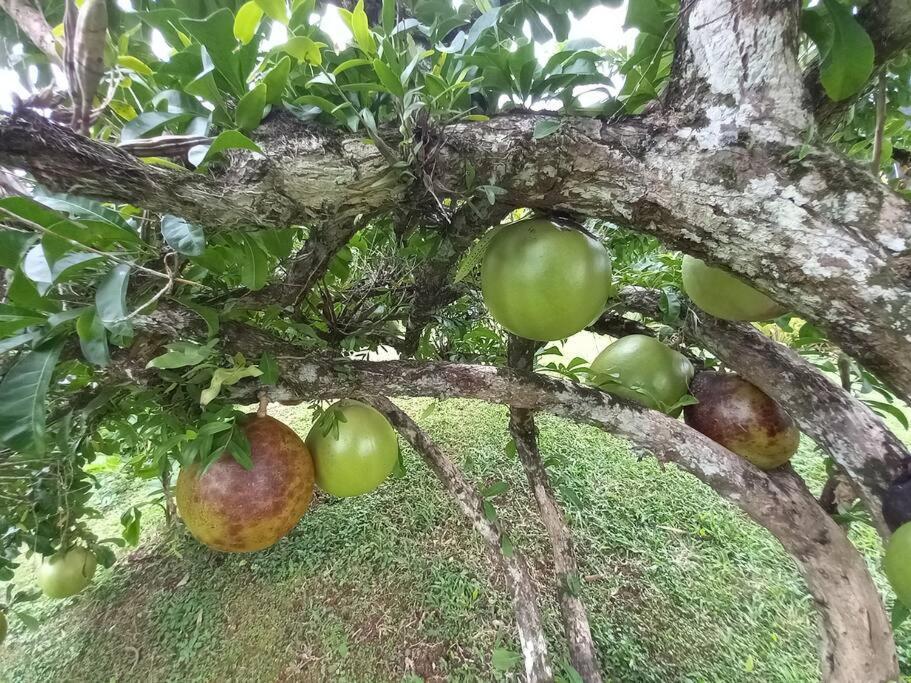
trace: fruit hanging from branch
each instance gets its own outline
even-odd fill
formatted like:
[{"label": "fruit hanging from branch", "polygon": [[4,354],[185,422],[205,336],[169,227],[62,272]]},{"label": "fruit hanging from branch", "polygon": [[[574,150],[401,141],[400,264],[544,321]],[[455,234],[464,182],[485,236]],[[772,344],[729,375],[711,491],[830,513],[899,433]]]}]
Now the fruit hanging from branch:
[{"label": "fruit hanging from branch", "polygon": [[889,582],[900,601],[907,607],[911,608],[911,523],[906,523],[896,530],[886,545],[884,560],[884,569]]},{"label": "fruit hanging from branch", "polygon": [[96,570],[97,562],[95,555],[90,551],[81,547],[73,547],[67,551],[58,553],[44,559],[38,569],[37,576],[38,585],[47,597],[55,599],[63,599],[79,593],[90,583]]},{"label": "fruit hanging from branch", "polygon": [[694,368],[686,357],[651,336],[634,334],[626,336],[612,343],[599,354],[591,364],[591,370],[594,374],[593,383],[608,393],[639,403],[647,407],[674,415],[679,415],[681,408],[680,402],[688,394],[688,384],[694,373]]},{"label": "fruit hanging from branch", "polygon": [[361,495],[375,490],[393,472],[399,457],[399,450],[395,431],[383,415],[374,408],[356,400],[345,399],[337,402],[325,410],[309,431],[306,442],[313,455],[317,486],[333,496],[346,497]]},{"label": "fruit hanging from branch", "polygon": [[699,403],[684,407],[684,419],[688,425],[764,470],[774,469],[788,461],[798,449],[800,433],[794,421],[779,404],[752,384],[734,374],[709,371],[698,373],[690,384],[690,391]]},{"label": "fruit hanging from branch", "polygon": [[104,52],[108,22],[106,0],[86,0],[79,11],[73,36],[72,57],[72,74],[76,80],[75,88],[70,89],[74,96],[73,128],[84,134],[88,133],[91,122],[92,104],[100,82],[105,72],[104,61]]},{"label": "fruit hanging from branch", "polygon": [[683,288],[688,297],[702,310],[717,318],[732,321],[763,321],[783,315],[787,310],[764,294],[723,270],[709,266],[699,259],[687,255],[683,257],[682,268]]},{"label": "fruit hanging from branch", "polygon": [[0,644],[4,643],[8,630],[8,623],[7,618],[4,612],[0,611]]},{"label": "fruit hanging from branch", "polygon": [[484,300],[491,314],[500,325],[517,336],[540,341],[551,341],[566,338],[584,329],[601,314],[611,290],[611,255],[600,242],[578,230],[559,227],[548,220],[529,219],[501,227],[489,244],[481,267],[481,284]]},{"label": "fruit hanging from branch", "polygon": [[176,486],[176,499],[178,510],[190,532],[202,543],[214,549],[230,552],[251,552],[271,546],[294,528],[309,506],[313,488],[313,462],[306,445],[290,427],[269,416],[250,415],[244,419],[242,427],[250,445],[252,466],[248,471],[228,453],[223,454],[203,473],[198,462],[181,469]]}]

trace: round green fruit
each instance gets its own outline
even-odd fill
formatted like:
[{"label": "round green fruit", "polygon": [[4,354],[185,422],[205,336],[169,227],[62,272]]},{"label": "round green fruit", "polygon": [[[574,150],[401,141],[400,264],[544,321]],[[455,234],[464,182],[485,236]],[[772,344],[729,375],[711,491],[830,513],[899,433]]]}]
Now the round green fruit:
[{"label": "round green fruit", "polygon": [[320,489],[336,497],[347,497],[360,495],[373,491],[386,479],[396,466],[399,455],[396,433],[384,416],[372,407],[355,400],[341,400],[329,407],[314,424],[309,433],[306,442],[313,455],[316,475],[316,482]]},{"label": "round green fruit", "polygon": [[183,521],[196,539],[210,548],[230,552],[252,552],[271,546],[293,529],[307,510],[312,496],[314,477],[313,461],[305,444],[291,428],[279,421],[267,416],[250,415],[243,419],[243,429],[250,444],[252,468],[247,470],[228,453],[224,453],[203,473],[198,462],[181,469],[176,486],[176,502]]},{"label": "round green fruit", "polygon": [[[686,357],[650,336],[642,335],[630,335],[621,338],[611,344],[600,353],[591,364],[591,370],[597,374],[593,382],[602,389],[614,395],[637,402],[649,408],[664,411],[678,403],[682,397],[688,393],[688,384],[694,373],[694,368]],[[671,410],[672,415],[679,415],[680,408]]]},{"label": "round green fruit", "polygon": [[600,242],[577,230],[559,228],[548,220],[533,219],[517,222],[500,228],[489,244],[482,264],[481,283],[484,300],[493,318],[504,328],[515,335],[533,340],[548,341],[566,338],[584,329],[601,314],[611,290],[611,267],[610,254]]},{"label": "round green fruit", "polygon": [[759,321],[777,317],[786,313],[787,309],[781,306],[764,294],[725,271],[706,265],[702,260],[686,255],[683,260],[682,269],[683,289],[688,297],[702,310],[717,318],[733,321]]},{"label": "round green fruit", "polygon": [[97,563],[95,555],[90,551],[81,547],[73,547],[69,551],[56,554],[44,559],[38,569],[37,583],[47,597],[55,599],[67,598],[80,592],[89,584],[94,575]]},{"label": "round green fruit", "polygon": [[911,523],[906,523],[895,531],[886,545],[884,560],[884,570],[888,580],[899,600],[907,607],[911,608]]},{"label": "round green fruit", "polygon": [[787,462],[798,449],[800,433],[794,421],[779,404],[752,384],[736,375],[716,372],[699,372],[690,384],[690,392],[700,403],[684,407],[684,419],[688,425],[764,470],[774,469]]}]

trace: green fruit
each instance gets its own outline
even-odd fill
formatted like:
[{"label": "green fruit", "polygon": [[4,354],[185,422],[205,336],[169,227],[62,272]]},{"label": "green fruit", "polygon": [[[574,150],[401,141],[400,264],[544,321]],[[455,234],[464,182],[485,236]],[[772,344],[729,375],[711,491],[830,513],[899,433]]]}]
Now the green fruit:
[{"label": "green fruit", "polygon": [[518,336],[533,340],[548,341],[566,338],[584,329],[601,314],[611,290],[611,268],[610,255],[603,245],[580,231],[560,228],[546,220],[535,219],[517,222],[500,228],[489,244],[482,264],[481,279],[483,297],[492,316],[502,327]]},{"label": "green fruit", "polygon": [[97,563],[95,555],[87,549],[80,547],[74,547],[64,553],[59,553],[44,559],[38,569],[38,585],[47,597],[57,599],[67,598],[80,592],[89,584],[95,572]]},{"label": "green fruit", "polygon": [[196,539],[210,548],[230,552],[252,552],[271,546],[293,529],[310,506],[314,479],[312,458],[303,441],[290,427],[271,417],[251,415],[244,419],[243,428],[251,447],[252,469],[246,470],[229,454],[225,453],[202,474],[198,462],[180,470],[175,491],[178,509],[185,524]]},{"label": "green fruit", "polygon": [[703,261],[687,255],[683,258],[682,271],[683,289],[696,306],[713,316],[721,319],[733,321],[759,321],[782,316],[787,310],[759,291],[723,270],[706,265]]},{"label": "green fruit", "polygon": [[691,383],[690,392],[700,403],[684,407],[684,419],[688,425],[764,470],[773,469],[787,462],[798,448],[800,433],[794,421],[779,404],[752,384],[736,375],[713,372],[699,372]]},{"label": "green fruit", "polygon": [[386,479],[395,467],[399,456],[399,452],[396,434],[384,416],[372,407],[354,400],[341,400],[326,410],[311,428],[306,442],[313,455],[316,475],[316,483],[322,490],[334,496],[341,497],[357,496],[374,490]]},{"label": "green fruit", "polygon": [[[612,343],[597,356],[591,365],[591,370],[598,375],[593,382],[602,389],[614,395],[634,401],[652,409],[666,411],[688,393],[688,384],[694,373],[694,368],[686,357],[655,339],[645,335],[629,335]],[[674,416],[679,415],[680,408],[671,411]]]},{"label": "green fruit", "polygon": [[6,614],[0,611],[0,645],[4,642],[8,632],[8,624]]},{"label": "green fruit", "polygon": [[887,578],[898,598],[905,606],[911,608],[911,523],[906,523],[895,531],[886,545],[884,560],[884,570]]}]

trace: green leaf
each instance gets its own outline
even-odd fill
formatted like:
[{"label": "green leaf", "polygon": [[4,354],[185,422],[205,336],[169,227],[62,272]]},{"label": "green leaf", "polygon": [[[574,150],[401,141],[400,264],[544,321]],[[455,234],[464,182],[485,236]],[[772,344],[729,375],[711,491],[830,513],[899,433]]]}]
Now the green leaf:
[{"label": "green leaf", "polygon": [[283,94],[287,84],[291,68],[291,57],[285,56],[264,76],[262,82],[266,85],[267,91],[267,95],[266,100],[267,104],[276,104],[281,102]]},{"label": "green leaf", "polygon": [[822,62],[820,69],[820,80],[826,92],[831,99],[837,101],[845,99],[861,91],[867,83],[873,70],[875,53],[873,44],[869,36],[852,15],[850,9],[836,0],[822,0],[833,23],[831,47]]},{"label": "green leaf", "polygon": [[201,394],[200,399],[200,403],[203,407],[207,405],[218,396],[223,386],[233,385],[242,379],[250,377],[258,377],[262,375],[262,372],[256,365],[249,366],[228,368],[219,368],[215,370],[209,385]]},{"label": "green leaf", "polygon": [[121,55],[117,57],[117,64],[122,67],[133,71],[138,74],[145,76],[152,76],[154,72],[151,68],[139,59],[131,55]]},{"label": "green leaf", "polygon": [[258,245],[254,239],[248,235],[243,235],[244,257],[241,273],[241,280],[243,285],[252,291],[258,290],[265,286],[270,274],[266,255]]},{"label": "green leaf", "polygon": [[505,493],[509,488],[507,483],[503,481],[498,481],[483,489],[480,494],[484,499],[490,499]]},{"label": "green leaf", "polygon": [[294,57],[299,61],[318,66],[322,64],[322,57],[320,49],[326,45],[322,43],[315,42],[311,39],[303,36],[296,36],[287,41],[281,48],[283,51]]},{"label": "green leaf", "polygon": [[502,553],[505,557],[510,558],[514,556],[514,545],[509,536],[503,534],[500,539],[500,548]]},{"label": "green leaf", "polygon": [[20,610],[12,610],[13,612],[27,630],[34,631],[40,627],[40,623],[37,619],[27,612]]},{"label": "green leaf", "polygon": [[161,232],[166,243],[180,254],[191,256],[198,256],[202,254],[205,248],[205,237],[202,228],[175,216],[165,214],[161,219]]},{"label": "green leaf", "polygon": [[403,456],[402,455],[401,449],[399,449],[395,466],[389,476],[394,479],[399,479],[403,478],[406,474],[406,470]]},{"label": "green leaf", "polygon": [[120,264],[115,266],[99,285],[96,290],[95,303],[97,314],[104,326],[115,334],[121,335],[126,334],[131,325],[126,320],[127,315],[126,298],[130,269],[129,265]]},{"label": "green leaf", "polygon": [[240,7],[234,20],[233,29],[233,33],[236,39],[245,45],[249,43],[255,35],[263,16],[263,8],[254,0],[250,0]]},{"label": "green leaf", "polygon": [[400,99],[404,97],[404,88],[399,78],[388,65],[378,59],[374,59],[372,63],[374,70],[379,78],[381,83],[386,90]]},{"label": "green leaf", "polygon": [[629,0],[624,28],[636,28],[642,33],[663,37],[666,31],[666,17],[660,5],[658,0]]},{"label": "green leaf", "polygon": [[60,343],[49,346],[40,347],[19,357],[0,382],[0,394],[3,398],[3,409],[0,413],[0,441],[8,447],[19,452],[32,452],[43,454],[46,449],[46,394],[62,347]]},{"label": "green leaf", "polygon": [[391,35],[396,25],[397,15],[397,0],[382,0],[382,23],[383,31],[387,37]]},{"label": "green leaf", "polygon": [[240,64],[239,58],[234,51],[236,44],[234,38],[234,16],[229,9],[224,7],[203,19],[181,19],[180,23],[186,32],[206,48],[214,66],[228,82],[232,88],[233,94],[239,96],[246,90]]},{"label": "green leaf", "polygon": [[497,519],[497,514],[495,509],[489,501],[485,499],[482,504],[482,509],[485,519],[491,522],[495,522]]},{"label": "green leaf", "polygon": [[100,366],[105,366],[110,362],[110,357],[107,340],[107,333],[105,327],[96,313],[94,308],[90,308],[81,314],[76,323],[76,329],[83,355],[88,362]]},{"label": "green leaf", "polygon": [[453,282],[458,283],[462,281],[467,277],[480,265],[493,238],[501,228],[501,226],[495,226],[486,232],[467,252],[462,258],[453,277]]},{"label": "green leaf", "polygon": [[895,418],[904,429],[909,429],[909,421],[903,410],[898,406],[894,404],[873,400],[863,399],[863,402],[881,415],[890,415]]},{"label": "green leaf", "polygon": [[146,368],[171,369],[197,365],[205,361],[213,352],[217,340],[212,339],[205,346],[186,341],[173,342],[167,345],[167,352],[150,360],[147,364]]},{"label": "green leaf", "polygon": [[34,237],[31,233],[14,231],[0,228],[0,268],[7,268],[12,269],[18,266],[21,257],[29,243]]},{"label": "green leaf", "polygon": [[222,152],[228,149],[247,149],[258,153],[262,153],[261,148],[248,137],[238,130],[228,130],[219,134],[214,140],[208,148],[203,158],[199,161],[198,166],[204,166],[214,159]]},{"label": "green leaf", "polygon": [[153,111],[143,113],[126,123],[121,130],[120,139],[125,142],[149,135],[159,134],[167,125],[183,123],[197,115],[191,112],[164,112]]},{"label": "green leaf", "polygon": [[235,114],[235,118],[236,124],[239,129],[247,131],[255,129],[260,123],[266,103],[267,89],[265,83],[261,83],[243,96],[238,104]]},{"label": "green leaf", "polygon": [[220,323],[218,312],[214,308],[188,301],[179,300],[180,303],[193,311],[203,319],[207,326],[208,339],[212,339],[219,331]]},{"label": "green leaf", "polygon": [[501,648],[495,648],[492,654],[491,661],[491,666],[496,670],[504,673],[514,670],[522,660],[522,657],[517,653],[507,649]]},{"label": "green leaf", "polygon": [[351,29],[358,47],[364,52],[372,57],[377,54],[377,49],[374,37],[369,27],[369,21],[364,8],[364,0],[359,0],[352,14]]},{"label": "green leaf", "polygon": [[548,118],[537,121],[534,127],[533,136],[534,139],[540,139],[549,136],[561,128],[561,121],[557,118]]},{"label": "green leaf", "polygon": [[121,515],[121,523],[123,527],[122,536],[127,544],[134,547],[138,545],[140,533],[141,511],[137,506],[133,506]]},{"label": "green leaf", "polygon": [[261,384],[266,385],[273,385],[277,384],[279,376],[279,370],[274,356],[269,351],[264,351],[261,356],[258,365],[262,373],[260,380]]},{"label": "green leaf", "polygon": [[11,303],[38,311],[51,313],[60,310],[60,302],[42,296],[35,285],[20,269],[15,268],[7,290],[7,298]]},{"label": "green leaf", "polygon": [[289,24],[285,0],[256,0],[256,2],[269,17],[285,25]]}]

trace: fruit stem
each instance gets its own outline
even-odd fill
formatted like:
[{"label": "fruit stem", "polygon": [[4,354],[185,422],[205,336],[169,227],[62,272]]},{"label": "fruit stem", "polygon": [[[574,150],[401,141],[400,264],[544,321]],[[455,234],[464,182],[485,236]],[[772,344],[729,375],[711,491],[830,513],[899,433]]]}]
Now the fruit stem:
[{"label": "fruit stem", "polygon": [[267,417],[267,412],[268,406],[270,402],[270,398],[268,392],[264,391],[260,391],[258,394],[259,400],[259,404],[257,412],[257,417]]}]

